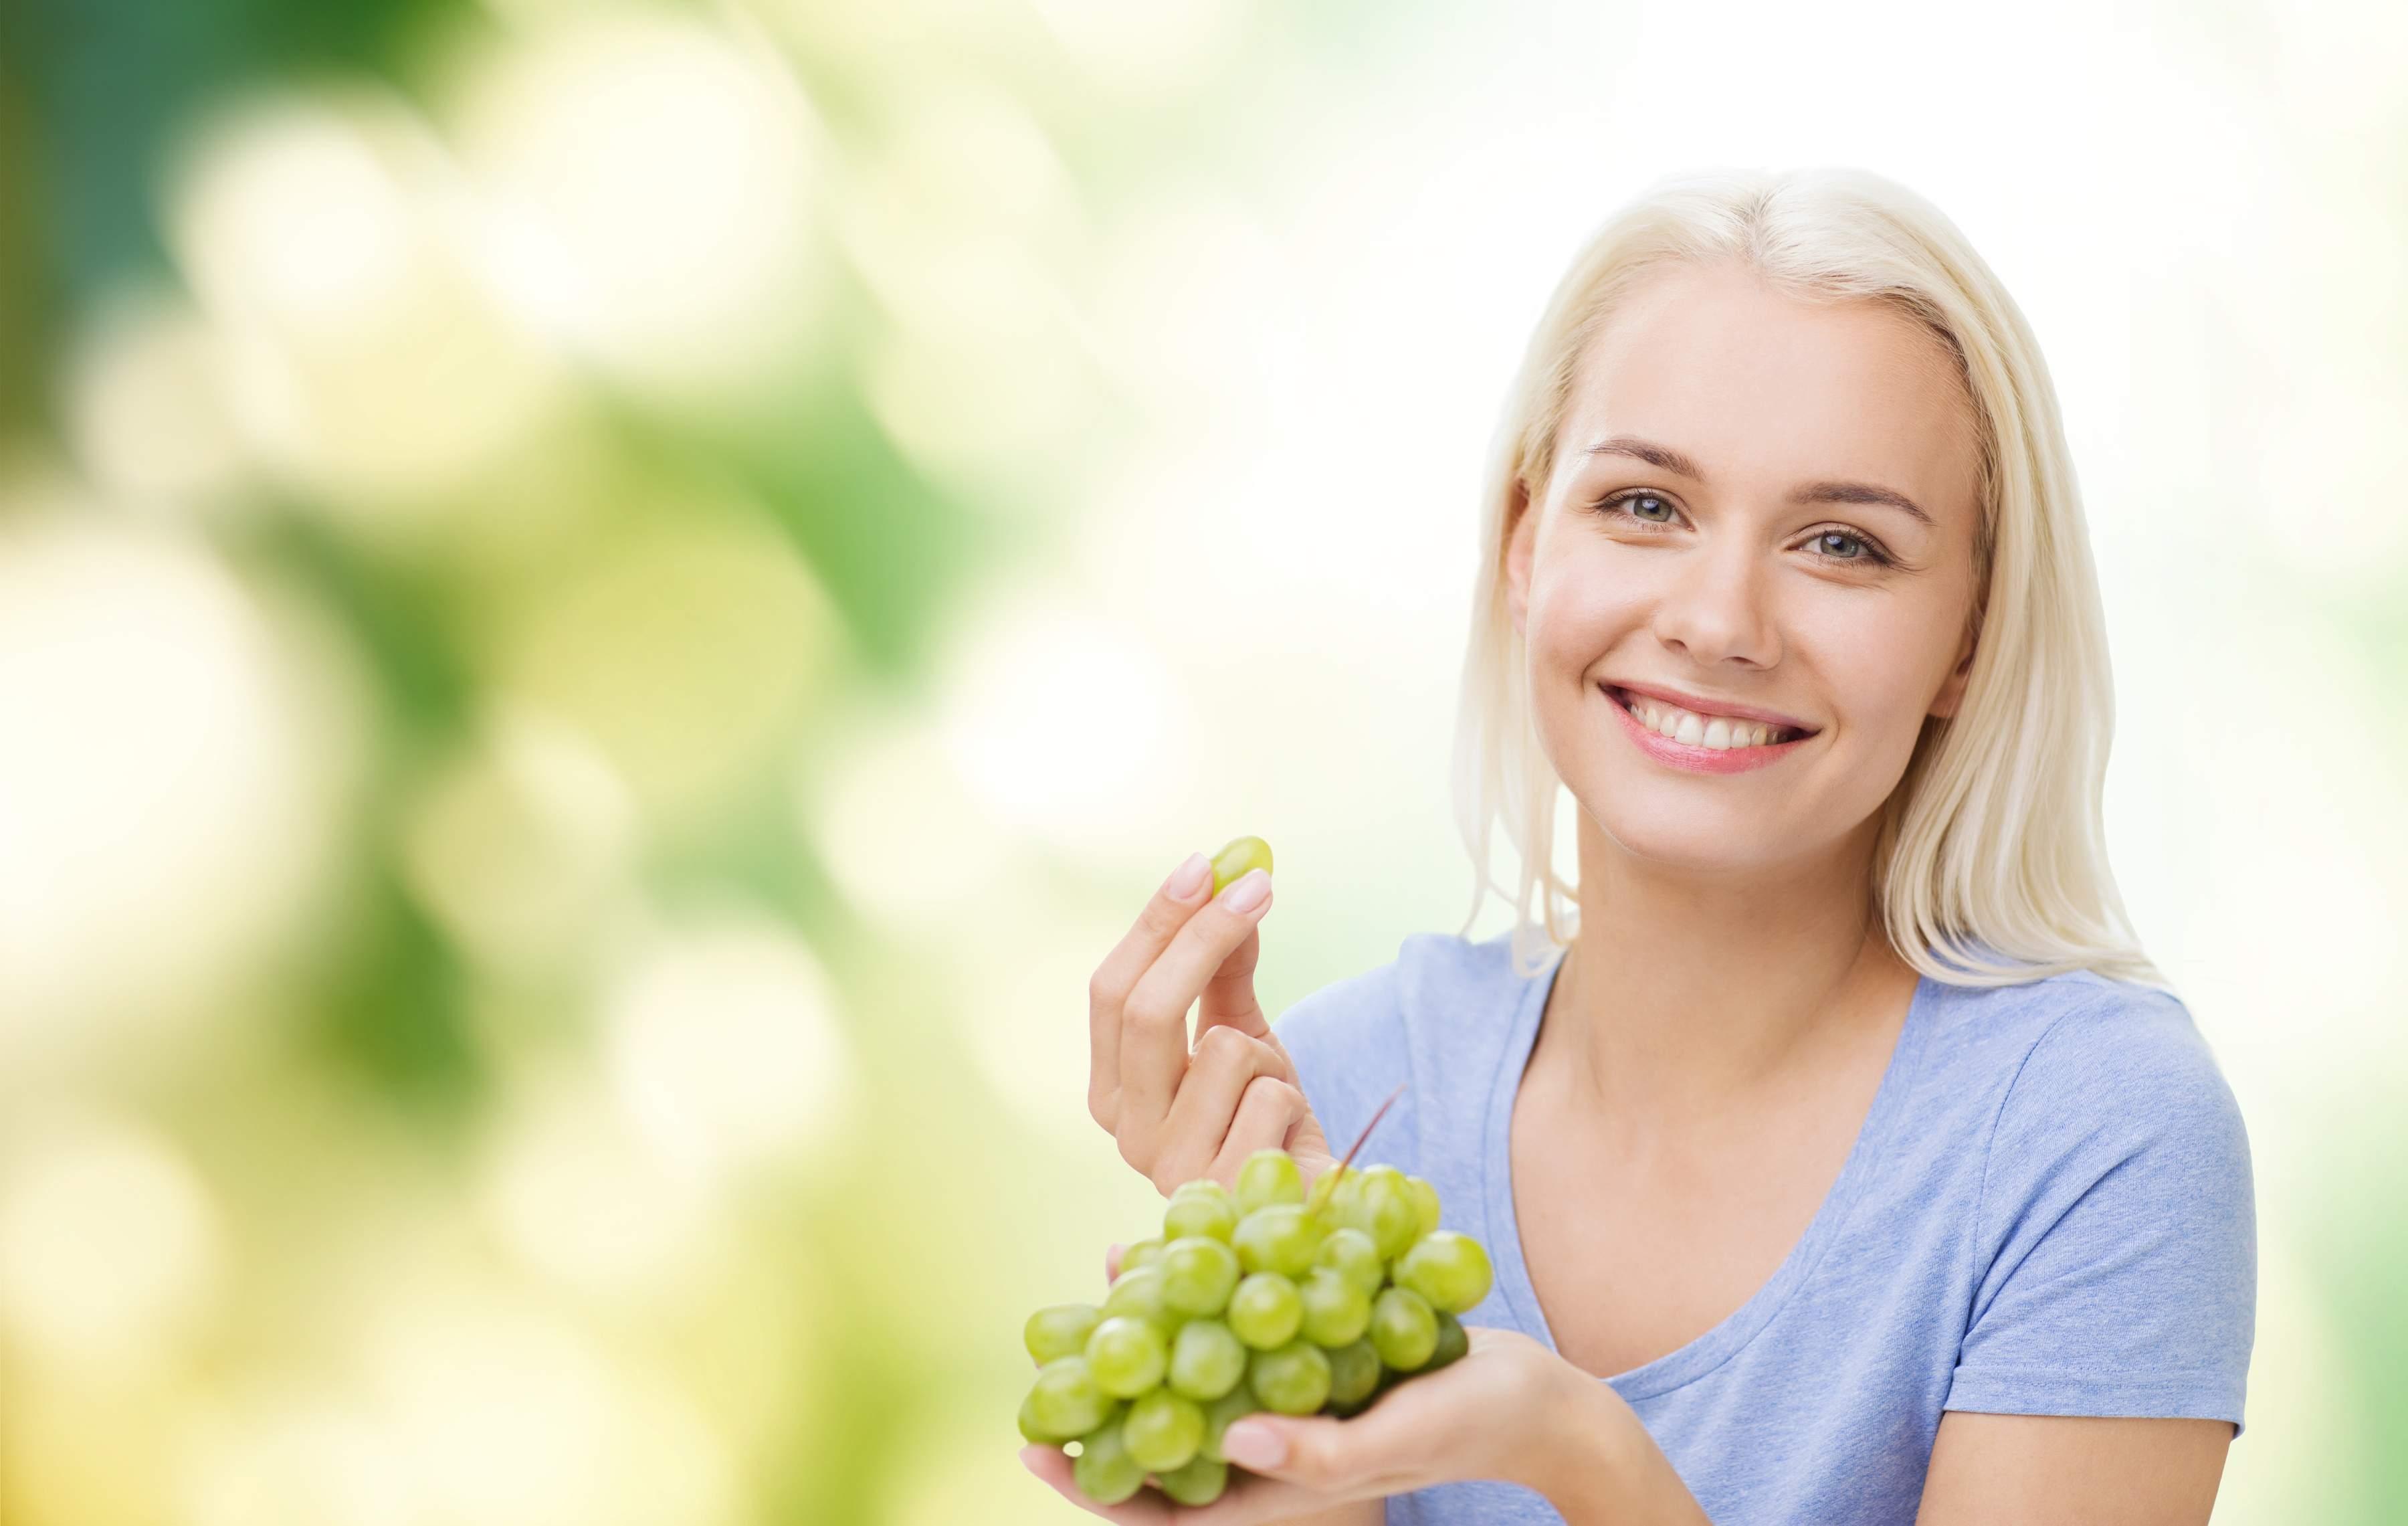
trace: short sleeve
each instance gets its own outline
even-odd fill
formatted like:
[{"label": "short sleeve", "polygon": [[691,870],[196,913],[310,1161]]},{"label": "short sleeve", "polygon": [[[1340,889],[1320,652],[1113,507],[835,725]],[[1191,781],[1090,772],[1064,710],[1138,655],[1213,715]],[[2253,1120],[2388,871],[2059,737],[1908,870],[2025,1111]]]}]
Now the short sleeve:
[{"label": "short sleeve", "polygon": [[2222,1418],[2240,1429],[2254,1327],[2256,1268],[2254,1190],[2246,1135],[2235,1099],[2186,1011],[2175,997],[2115,984],[2114,1000],[2067,1014],[2036,1041],[2002,1100],[1991,1136],[1974,1228],[1974,1295],[1945,1409],[2013,1414]]}]

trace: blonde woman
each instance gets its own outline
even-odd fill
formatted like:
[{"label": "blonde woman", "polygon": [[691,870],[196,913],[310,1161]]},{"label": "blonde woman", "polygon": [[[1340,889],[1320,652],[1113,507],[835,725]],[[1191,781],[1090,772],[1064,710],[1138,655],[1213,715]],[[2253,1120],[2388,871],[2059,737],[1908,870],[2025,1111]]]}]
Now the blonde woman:
[{"label": "blonde woman", "polygon": [[[1487,484],[1458,752],[1458,816],[1484,899],[1496,822],[1521,863],[1513,934],[1408,937],[1394,962],[1313,993],[1270,1029],[1251,989],[1270,880],[1258,870],[1212,898],[1200,855],[1174,872],[1091,983],[1091,1108],[1128,1160],[1164,1188],[1283,1144],[1314,1174],[1400,1083],[1408,1087],[1367,1152],[1435,1182],[1448,1225],[1484,1243],[1497,1271],[1464,1358],[1347,1420],[1261,1415],[1229,1425],[1223,1447],[1254,1476],[1202,1510],[1170,1510],[1150,1493],[1099,1513],[1117,1520],[1397,1522],[2204,1522],[2238,1430],[2254,1326],[2255,1231],[2248,1145],[2232,1096],[2186,1010],[2136,947],[2103,852],[2100,801],[2113,714],[2100,598],[2051,383],[2018,309],[1956,228],[1923,198],[1868,173],[1704,173],[1663,182],[1604,225],[1555,294],[1514,388]],[[1566,789],[1576,802],[1577,881],[1554,872],[1554,809]],[[1072,1494],[1060,1453],[1032,1448],[1028,1465]]]}]

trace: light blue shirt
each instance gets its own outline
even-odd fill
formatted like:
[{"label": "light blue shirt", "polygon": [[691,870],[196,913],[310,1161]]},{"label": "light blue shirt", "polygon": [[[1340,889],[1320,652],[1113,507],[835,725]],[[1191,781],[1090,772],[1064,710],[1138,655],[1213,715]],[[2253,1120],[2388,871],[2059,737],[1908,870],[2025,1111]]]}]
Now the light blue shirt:
[{"label": "light blue shirt", "polygon": [[[2240,1424],[2254,1328],[2256,1238],[2248,1143],[2233,1097],[2186,1010],[2174,997],[2083,972],[1989,989],[1922,980],[1857,1139],[1815,1216],[1771,1278],[1725,1320],[1673,1352],[1605,1379],[1627,1401],[1717,1526],[1800,1522],[1912,1523],[1942,1412],[2211,1418]],[[1275,1024],[1335,1151],[1342,1152],[1399,1082],[1411,1085],[1357,1157],[1427,1176],[1440,1192],[1445,1226],[1477,1237],[1493,1258],[1495,1286],[1464,1322],[1518,1330],[1555,1349],[1522,1255],[1508,1154],[1512,1111],[1561,951],[1530,979],[1512,973],[1509,939],[1414,934],[1390,963],[1312,992]],[[1537,1492],[1498,1480],[1441,1485],[1389,1498],[1389,1525],[1560,1522]]]}]

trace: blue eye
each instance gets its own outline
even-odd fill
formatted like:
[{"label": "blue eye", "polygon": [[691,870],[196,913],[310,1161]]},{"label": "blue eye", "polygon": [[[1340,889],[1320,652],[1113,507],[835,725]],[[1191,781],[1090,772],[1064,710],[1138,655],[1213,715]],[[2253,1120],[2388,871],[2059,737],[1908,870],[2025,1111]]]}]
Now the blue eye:
[{"label": "blue eye", "polygon": [[[1673,524],[1679,512],[1667,497],[1646,490],[1627,490],[1608,496],[1592,506],[1597,512],[1622,517],[1636,523],[1660,526]],[[1822,531],[1808,543],[1817,558],[1837,564],[1892,565],[1892,558],[1869,539],[1847,531]]]},{"label": "blue eye", "polygon": [[1670,524],[1670,517],[1660,519],[1633,511],[1627,505],[1650,503],[1661,506],[1668,516],[1677,512],[1666,498],[1652,493],[1635,490],[1611,496],[1594,506],[1600,511],[1620,511],[1624,516],[1647,524]]}]

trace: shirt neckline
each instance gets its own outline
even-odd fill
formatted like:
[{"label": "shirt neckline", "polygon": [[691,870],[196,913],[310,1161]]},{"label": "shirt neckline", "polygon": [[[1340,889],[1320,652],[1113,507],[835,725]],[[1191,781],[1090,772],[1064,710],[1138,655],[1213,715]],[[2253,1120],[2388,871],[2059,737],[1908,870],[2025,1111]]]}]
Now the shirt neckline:
[{"label": "shirt neckline", "polygon": [[[1801,1235],[1771,1275],[1729,1317],[1681,1347],[1634,1368],[1603,1377],[1627,1401],[1640,1401],[1693,1382],[1727,1361],[1758,1334],[1813,1270],[1848,1216],[1905,1105],[1940,987],[1929,976],[1921,974],[1881,1082],[1840,1173]],[[1484,1122],[1484,1241],[1495,1256],[1498,1288],[1526,1332],[1535,1334],[1552,1352],[1557,1350],[1524,1260],[1512,1184],[1511,1125],[1512,1109],[1545,1004],[1568,949],[1558,949],[1550,969],[1526,981],[1488,1095]]]}]

